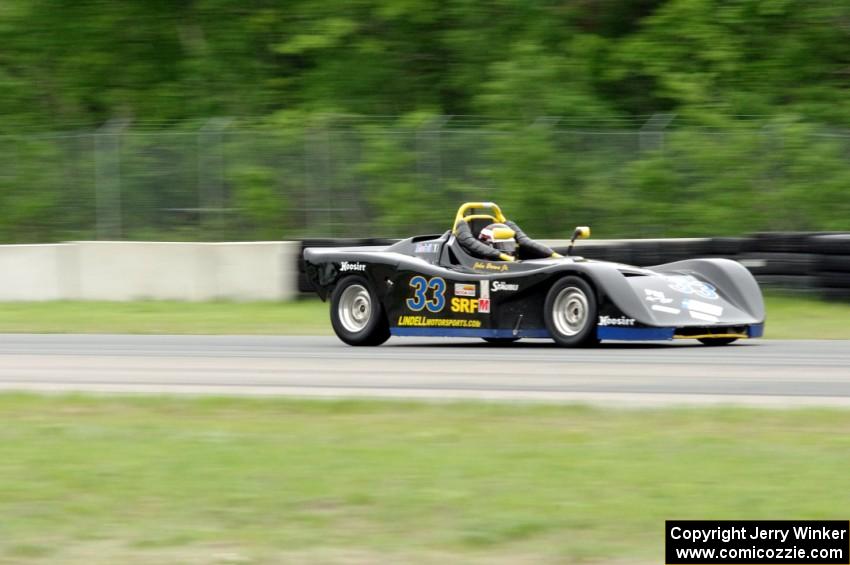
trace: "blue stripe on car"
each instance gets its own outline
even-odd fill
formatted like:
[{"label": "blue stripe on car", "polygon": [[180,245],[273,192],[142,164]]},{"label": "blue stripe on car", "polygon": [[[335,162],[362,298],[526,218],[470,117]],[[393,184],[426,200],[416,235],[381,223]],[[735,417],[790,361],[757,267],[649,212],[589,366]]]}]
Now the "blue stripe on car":
[{"label": "blue stripe on car", "polygon": [[[537,338],[550,338],[551,336],[546,329],[520,329],[516,335],[511,329],[442,328],[437,327],[391,327],[391,334],[397,336],[444,337]],[[636,340],[640,341],[661,340],[672,340],[675,332],[675,328],[640,328],[607,326],[597,328],[597,337],[602,340]],[[750,338],[763,337],[764,324],[754,324],[747,327],[747,333]]]},{"label": "blue stripe on car", "polygon": [[597,328],[597,338],[604,340],[673,340],[674,328],[642,328],[605,326]]},{"label": "blue stripe on car", "polygon": [[748,336],[751,338],[758,338],[763,336],[764,328],[764,323],[760,324],[754,324],[749,326],[747,330]]}]

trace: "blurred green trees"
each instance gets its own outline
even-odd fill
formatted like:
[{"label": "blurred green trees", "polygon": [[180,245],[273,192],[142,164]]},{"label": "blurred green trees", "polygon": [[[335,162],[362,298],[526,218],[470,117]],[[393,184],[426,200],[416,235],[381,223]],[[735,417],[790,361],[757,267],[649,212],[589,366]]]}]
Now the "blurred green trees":
[{"label": "blurred green trees", "polygon": [[[436,0],[241,2],[225,0],[111,2],[56,0],[6,0],[0,10],[0,237],[4,241],[42,241],[80,237],[261,238],[308,235],[395,235],[443,229],[459,199],[497,199],[536,235],[563,235],[576,223],[591,223],[600,235],[707,235],[769,229],[850,230],[850,3],[831,0],[582,0],[567,2]],[[114,168],[97,153],[96,131],[111,120],[126,120]],[[661,134],[646,128],[655,114],[676,115]],[[119,205],[119,222],[95,222],[104,207]],[[203,133],[213,117],[234,118],[220,133]],[[118,181],[94,186],[96,175],[113,175]]]}]

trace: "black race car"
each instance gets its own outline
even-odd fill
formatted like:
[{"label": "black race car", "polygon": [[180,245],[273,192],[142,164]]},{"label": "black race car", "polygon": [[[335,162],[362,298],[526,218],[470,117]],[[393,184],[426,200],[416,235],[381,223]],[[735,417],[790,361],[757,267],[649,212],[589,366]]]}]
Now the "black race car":
[{"label": "black race car", "polygon": [[[306,248],[304,254],[306,275],[323,301],[330,297],[332,326],[341,340],[351,345],[380,345],[392,335],[403,336],[479,337],[492,342],[509,342],[524,338],[550,338],[562,346],[592,345],[602,340],[651,340],[696,339],[707,345],[724,345],[741,338],[762,337],[765,313],[761,292],[753,276],[739,263],[724,259],[692,259],[647,268],[561,255],[528,237],[520,228],[506,219],[496,203],[484,202],[461,205],[452,229],[442,234],[412,237],[386,247]],[[506,224],[513,230],[518,247],[515,256],[508,256],[478,240],[479,232],[492,223]],[[577,238],[589,236],[589,228],[576,228],[570,249]]]}]

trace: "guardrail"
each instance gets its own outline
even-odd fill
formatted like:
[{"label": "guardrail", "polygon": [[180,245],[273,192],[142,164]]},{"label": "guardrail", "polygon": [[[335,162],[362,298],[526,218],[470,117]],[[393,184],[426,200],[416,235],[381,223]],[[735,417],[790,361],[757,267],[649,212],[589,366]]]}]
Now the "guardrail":
[{"label": "guardrail", "polygon": [[[764,288],[815,294],[827,299],[850,300],[850,233],[798,232],[755,233],[742,237],[725,237],[678,239],[614,240],[582,240],[575,245],[574,254],[594,259],[619,262],[640,266],[651,266],[696,257],[722,257],[738,261],[750,270]],[[310,239],[301,241],[301,250],[307,247],[341,247],[367,245],[387,245],[399,240],[365,239]],[[312,289],[304,275],[302,253],[298,253],[298,290],[302,293],[312,293]],[[543,240],[557,251],[564,252],[569,242],[564,240]]]}]

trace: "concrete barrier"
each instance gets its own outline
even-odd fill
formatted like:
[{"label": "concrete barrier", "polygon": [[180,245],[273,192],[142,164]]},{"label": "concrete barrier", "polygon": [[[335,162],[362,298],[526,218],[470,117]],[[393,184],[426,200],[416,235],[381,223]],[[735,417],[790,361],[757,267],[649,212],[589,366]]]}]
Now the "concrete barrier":
[{"label": "concrete barrier", "polygon": [[128,301],[133,300],[159,300],[202,301],[207,300],[272,301],[293,299],[296,295],[298,242],[194,243],[147,242],[75,242],[55,245],[14,245],[0,246],[0,301],[84,300]]},{"label": "concrete barrier", "polygon": [[76,242],[80,278],[79,299],[86,300],[126,301],[147,299],[200,301],[212,299],[214,261],[211,252],[201,244],[190,243],[124,242]]},{"label": "concrete barrier", "polygon": [[0,301],[42,301],[66,299],[77,291],[77,272],[73,245],[65,244],[52,245],[0,245]]},{"label": "concrete barrier", "polygon": [[214,294],[215,299],[246,300],[261,301],[291,299],[297,295],[297,260],[301,245],[297,242],[252,242],[248,243],[221,243],[213,244],[216,260],[216,265],[213,271],[217,278]]}]

